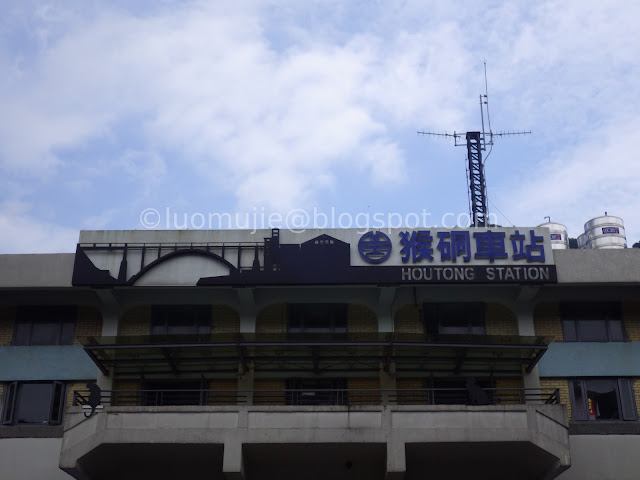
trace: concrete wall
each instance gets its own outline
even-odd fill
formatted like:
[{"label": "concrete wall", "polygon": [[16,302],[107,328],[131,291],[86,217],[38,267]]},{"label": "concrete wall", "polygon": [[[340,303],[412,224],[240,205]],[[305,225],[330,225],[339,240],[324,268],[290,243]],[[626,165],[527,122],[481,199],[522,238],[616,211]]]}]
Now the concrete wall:
[{"label": "concrete wall", "polygon": [[71,283],[75,254],[15,254],[13,255],[0,255],[0,287],[25,287],[29,288],[48,287],[70,287]]},{"label": "concrete wall", "polygon": [[579,249],[554,250],[553,254],[557,268],[558,283],[575,283],[579,284],[592,283],[636,283],[640,282],[640,249],[629,248],[624,249],[578,250]]},{"label": "concrete wall", "polygon": [[[242,446],[249,444],[265,444],[376,443],[387,444],[387,471],[400,473],[406,471],[405,444],[425,444],[434,442],[518,442],[529,445],[519,460],[525,470],[532,453],[540,448],[549,454],[545,470],[551,471],[569,464],[568,438],[566,414],[561,405],[438,406],[336,407],[273,407],[263,406],[227,407],[107,407],[100,413],[86,420],[78,408],[72,408],[67,411],[60,465],[73,472],[81,457],[103,444],[159,443],[224,444],[224,472],[242,472]],[[494,461],[500,461],[500,451],[496,448]],[[87,472],[93,467],[86,463]]]},{"label": "concrete wall", "polygon": [[640,476],[640,435],[571,435],[570,439],[571,459],[572,467],[558,477],[559,480],[638,480]]},{"label": "concrete wall", "polygon": [[17,438],[15,439],[0,439],[0,477],[4,480],[72,480],[71,476],[58,468],[62,438]]}]

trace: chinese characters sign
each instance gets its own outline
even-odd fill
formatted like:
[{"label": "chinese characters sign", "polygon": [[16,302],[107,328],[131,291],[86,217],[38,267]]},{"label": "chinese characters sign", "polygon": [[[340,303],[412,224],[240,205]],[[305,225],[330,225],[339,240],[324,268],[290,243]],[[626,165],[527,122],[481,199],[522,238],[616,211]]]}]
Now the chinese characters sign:
[{"label": "chinese characters sign", "polygon": [[372,231],[363,235],[358,244],[359,258],[352,258],[352,266],[375,266],[398,270],[399,282],[498,282],[535,283],[557,281],[549,235],[546,231],[536,228],[498,228],[478,229],[474,228],[468,230],[422,229],[418,230]]},{"label": "chinese characters sign", "polygon": [[[449,231],[435,230],[411,230],[399,231],[396,243],[402,264],[447,263],[467,263],[471,261],[493,263],[497,260],[505,260],[513,262],[538,263],[546,263],[544,236],[533,229],[516,229],[510,232],[490,230],[483,231],[453,230]],[[394,245],[392,238],[380,231],[372,231],[363,235],[359,243],[359,251],[361,256],[367,263],[380,264],[389,258]]]}]

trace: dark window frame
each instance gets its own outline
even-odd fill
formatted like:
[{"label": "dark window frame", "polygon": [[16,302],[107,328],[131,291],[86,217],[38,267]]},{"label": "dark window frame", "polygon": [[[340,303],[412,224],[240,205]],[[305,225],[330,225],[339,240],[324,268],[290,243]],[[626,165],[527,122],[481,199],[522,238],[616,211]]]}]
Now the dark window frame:
[{"label": "dark window frame", "polygon": [[[46,381],[22,382],[15,381],[5,384],[5,388],[4,403],[2,413],[2,425],[60,425],[62,422],[66,396],[66,386],[64,382],[58,381]],[[26,402],[29,400],[24,391],[26,387],[35,385],[46,385],[50,386],[48,408],[48,412],[40,412],[45,421],[31,422],[21,421],[22,410],[27,410],[27,406]]]},{"label": "dark window frame", "polygon": [[[560,313],[562,322],[563,340],[566,342],[623,342],[627,340],[624,325],[621,306],[619,302],[564,302],[560,304]],[[599,338],[590,338],[588,328],[595,325],[605,332],[605,335]]]},{"label": "dark window frame", "polygon": [[143,405],[148,406],[183,406],[206,405],[207,389],[207,382],[201,379],[193,379],[189,380],[148,380],[144,382],[143,394],[141,400]]},{"label": "dark window frame", "polygon": [[[211,334],[213,328],[212,313],[211,305],[177,305],[152,305],[150,328],[150,335],[178,335],[182,334],[193,335],[207,335]],[[172,329],[189,329],[189,332],[180,332],[172,331]],[[183,325],[178,324],[182,319]],[[183,320],[189,319],[188,323]]]},{"label": "dark window frame", "polygon": [[[600,377],[594,377],[590,378],[577,378],[569,380],[569,386],[570,398],[572,409],[572,420],[577,421],[614,421],[618,422],[625,421],[636,421],[638,418],[632,379],[625,378]],[[618,418],[598,418],[589,412],[589,400],[588,396],[589,382],[602,381],[604,380],[613,382],[617,405]],[[576,391],[580,398],[576,398]]]},{"label": "dark window frame", "polygon": [[[423,304],[423,322],[426,333],[437,335],[486,335],[486,307],[484,302],[431,302]],[[458,315],[463,318],[464,326],[459,326],[447,325],[447,320],[453,317],[453,315]],[[461,313],[452,313],[451,310],[461,309]]]},{"label": "dark window frame", "polygon": [[[17,310],[12,341],[12,346],[37,346],[60,345],[72,345],[74,337],[77,318],[77,308],[74,306],[32,306],[19,306]],[[55,338],[51,341],[39,341],[38,336],[43,334],[37,330],[43,330],[46,328],[52,328],[52,333]]]},{"label": "dark window frame", "polygon": [[[287,333],[348,333],[348,304],[344,303],[291,303],[287,305]],[[317,320],[318,312],[322,312],[325,321],[324,325],[320,327],[316,326]]]},{"label": "dark window frame", "polygon": [[287,379],[286,384],[287,393],[286,400],[286,405],[304,405],[308,406],[347,405],[348,401],[347,382],[346,378],[310,378],[293,378]]}]

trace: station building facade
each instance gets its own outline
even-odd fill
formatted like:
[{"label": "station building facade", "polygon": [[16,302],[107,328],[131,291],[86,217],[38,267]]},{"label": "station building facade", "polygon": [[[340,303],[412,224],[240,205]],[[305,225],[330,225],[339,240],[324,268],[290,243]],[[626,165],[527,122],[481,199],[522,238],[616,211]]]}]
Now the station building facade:
[{"label": "station building facade", "polygon": [[74,478],[89,480],[143,478],[332,479],[636,479],[640,468],[640,249],[553,250],[546,228],[473,228],[457,229],[358,231],[354,230],[164,231],[82,231],[75,254],[0,255],[0,466],[3,478],[57,480]]}]

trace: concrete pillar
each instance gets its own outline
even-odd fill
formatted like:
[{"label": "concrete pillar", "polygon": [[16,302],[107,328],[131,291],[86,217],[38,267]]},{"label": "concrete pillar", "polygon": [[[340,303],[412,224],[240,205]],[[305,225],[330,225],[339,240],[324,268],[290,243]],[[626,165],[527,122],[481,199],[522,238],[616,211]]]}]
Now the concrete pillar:
[{"label": "concrete pillar", "polygon": [[[518,326],[518,332],[520,336],[535,336],[533,312],[533,305],[528,304],[526,305],[519,305],[516,311]],[[538,368],[537,366],[528,374],[523,370],[524,388],[540,388],[540,380]]]},{"label": "concrete pillar", "polygon": [[396,403],[395,398],[396,380],[395,371],[395,362],[390,363],[388,371],[384,370],[384,361],[380,366],[380,388],[383,390],[392,390],[390,391],[382,391],[382,401],[383,405],[388,405]]},{"label": "concrete pillar", "polygon": [[241,309],[240,314],[240,333],[255,333],[256,323],[256,316],[255,311],[248,312]]},{"label": "concrete pillar", "polygon": [[393,307],[393,303],[395,299],[397,287],[379,287],[379,293],[378,304],[375,309],[378,320],[378,331],[381,333],[389,333],[394,331]]},{"label": "concrete pillar", "polygon": [[[120,311],[112,305],[101,307],[102,321],[102,329],[101,336],[110,336],[114,337],[117,336],[120,316]],[[97,384],[102,390],[112,390],[113,384],[113,375],[106,376],[102,372],[98,371]]]},{"label": "concrete pillar", "polygon": [[387,443],[387,465],[386,480],[403,480],[406,472],[406,460],[405,443],[398,440],[399,439],[392,438]]},{"label": "concrete pillar", "polygon": [[249,362],[248,371],[243,371],[243,366],[241,365],[239,366],[238,389],[239,395],[244,395],[244,401],[240,402],[247,405],[252,405],[253,398],[254,380],[255,377],[254,372],[254,366],[253,362]]},{"label": "concrete pillar", "polygon": [[223,473],[226,480],[244,480],[246,477],[244,468],[244,464],[242,456],[242,443],[234,439],[232,440],[225,441],[223,459]]},{"label": "concrete pillar", "polygon": [[250,288],[240,288],[236,290],[238,297],[238,309],[240,317],[240,333],[255,333],[256,327],[256,308],[254,296],[254,290]]}]

